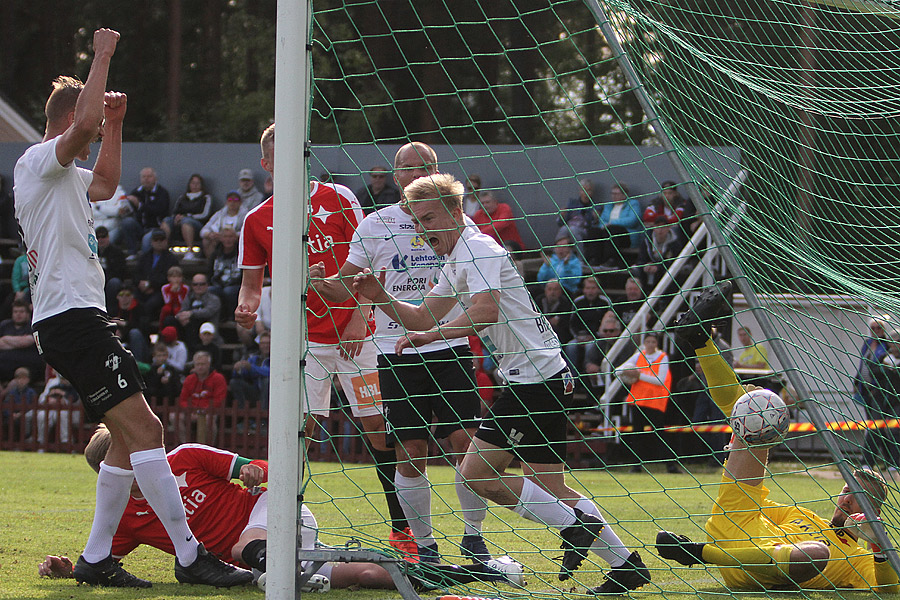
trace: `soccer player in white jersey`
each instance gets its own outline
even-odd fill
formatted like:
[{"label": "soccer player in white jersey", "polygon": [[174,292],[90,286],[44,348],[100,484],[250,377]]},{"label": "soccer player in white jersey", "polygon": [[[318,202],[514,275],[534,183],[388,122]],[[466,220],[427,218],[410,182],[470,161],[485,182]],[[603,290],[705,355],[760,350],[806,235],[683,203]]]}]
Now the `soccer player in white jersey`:
[{"label": "soccer player in white jersey", "polygon": [[[573,393],[574,380],[561,354],[559,340],[544,316],[536,309],[507,251],[486,235],[464,225],[462,205],[464,186],[450,175],[440,174],[417,179],[403,190],[417,229],[438,256],[446,257],[439,280],[419,306],[398,300],[385,288],[385,272],[376,274],[367,269],[355,277],[353,288],[411,332],[397,341],[397,355],[411,348],[477,334],[498,360],[501,373],[508,383],[479,428],[461,465],[462,476],[476,493],[528,519],[559,529],[565,550],[559,579],[564,580],[581,565],[589,548],[612,566],[603,584],[592,591],[603,594],[620,594],[648,583],[651,577],[637,552],[630,552],[603,518],[594,502],[566,486],[563,455],[566,443],[565,398]],[[516,455],[524,462],[526,476],[511,475],[505,471]],[[466,311],[448,322],[445,317],[461,304]]]},{"label": "soccer player in white jersey", "polygon": [[[151,587],[150,583],[126,572],[111,556],[112,539],[127,504],[132,483],[136,479],[156,514],[165,515],[163,523],[176,551],[175,573],[178,581],[226,587],[250,582],[252,573],[223,563],[198,543],[188,526],[178,486],[167,461],[163,445],[163,427],[142,396],[144,385],[134,357],[122,345],[105,310],[104,275],[99,259],[90,202],[110,199],[118,185],[121,168],[121,135],[127,100],[124,94],[105,91],[110,61],[119,39],[118,32],[100,28],[93,35],[94,57],[86,83],[70,77],[58,77],[45,106],[46,126],[44,141],[29,148],[15,166],[15,209],[29,264],[29,279],[34,307],[32,323],[36,344],[47,363],[76,387],[90,422],[103,421],[111,431],[112,443],[99,472],[94,520],[88,542],[73,571],[79,583],[119,587]],[[88,160],[91,142],[103,139],[93,171],[74,166],[74,159]]]},{"label": "soccer player in white jersey", "polygon": [[[396,342],[406,334],[402,326],[382,312],[376,311],[376,342],[382,401],[386,420],[397,447],[396,487],[421,559],[425,561],[437,561],[439,556],[432,529],[431,506],[431,488],[426,469],[429,440],[432,436],[432,422],[436,422],[433,437],[448,438],[458,461],[468,447],[480,416],[480,399],[476,391],[473,362],[466,338],[434,341],[402,356],[395,352]],[[352,277],[366,268],[373,270],[386,269],[387,286],[395,296],[410,302],[420,302],[437,279],[441,262],[417,232],[411,215],[403,204],[394,204],[370,214],[359,224],[337,278],[317,279],[329,275],[325,265],[311,263],[310,279],[318,292],[333,301],[342,301],[350,297],[347,286],[352,285]],[[486,501],[473,493],[457,472],[455,483],[465,529],[460,547],[464,556],[482,564],[491,558],[481,532],[486,513]],[[394,177],[400,189],[417,178],[436,173],[437,157],[432,147],[420,142],[412,142],[399,148],[394,161]]]}]

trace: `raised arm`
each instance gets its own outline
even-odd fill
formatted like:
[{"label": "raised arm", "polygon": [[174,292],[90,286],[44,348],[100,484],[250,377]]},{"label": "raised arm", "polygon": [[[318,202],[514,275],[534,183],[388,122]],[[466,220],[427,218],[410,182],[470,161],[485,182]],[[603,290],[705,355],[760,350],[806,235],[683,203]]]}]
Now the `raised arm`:
[{"label": "raised arm", "polygon": [[88,77],[76,103],[73,122],[60,137],[56,147],[56,155],[60,165],[68,165],[99,135],[104,114],[104,98],[110,61],[114,53],[119,37],[119,33],[109,29],[99,29],[94,32],[93,41],[94,56]]},{"label": "raised arm", "polygon": [[98,157],[93,170],[94,177],[88,191],[92,201],[106,200],[112,197],[116,190],[121,176],[121,155],[123,122],[126,110],[127,98],[125,94],[117,92],[107,92],[104,97],[104,108],[105,124],[103,130],[103,137]]}]

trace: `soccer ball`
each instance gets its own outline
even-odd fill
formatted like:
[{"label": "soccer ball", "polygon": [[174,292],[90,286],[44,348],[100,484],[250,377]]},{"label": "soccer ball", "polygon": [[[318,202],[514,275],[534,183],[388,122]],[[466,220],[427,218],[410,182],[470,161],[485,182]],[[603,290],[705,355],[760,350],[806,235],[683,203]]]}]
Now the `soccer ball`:
[{"label": "soccer ball", "polygon": [[733,408],[729,422],[735,435],[742,439],[749,446],[763,446],[776,445],[781,442],[788,431],[790,423],[789,411],[784,402],[778,395],[768,389],[756,389],[745,394],[738,399]]},{"label": "soccer ball", "polygon": [[501,573],[506,577],[507,583],[514,587],[524,587],[523,565],[506,555],[498,557],[486,561],[486,566]]}]

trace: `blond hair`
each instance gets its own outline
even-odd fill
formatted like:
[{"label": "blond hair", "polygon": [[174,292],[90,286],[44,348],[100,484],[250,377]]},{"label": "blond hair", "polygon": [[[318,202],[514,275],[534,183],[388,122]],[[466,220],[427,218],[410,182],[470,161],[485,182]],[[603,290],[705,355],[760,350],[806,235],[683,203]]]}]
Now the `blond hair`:
[{"label": "blond hair", "polygon": [[275,124],[273,123],[265,129],[261,135],[260,144],[262,155],[265,159],[271,157],[272,149],[274,148]]},{"label": "blond hair", "polygon": [[53,90],[48,98],[45,107],[45,113],[48,123],[54,123],[67,117],[69,113],[74,111],[79,96],[85,85],[76,77],[60,76],[53,81]]},{"label": "blond hair", "polygon": [[450,213],[455,210],[462,211],[462,201],[465,190],[463,184],[450,174],[437,173],[433,175],[418,178],[404,188],[404,195],[407,203],[426,200],[440,199]]},{"label": "blond hair", "polygon": [[100,424],[85,448],[84,453],[85,458],[89,465],[94,471],[99,473],[100,465],[103,461],[109,449],[111,442],[111,434],[104,424]]}]

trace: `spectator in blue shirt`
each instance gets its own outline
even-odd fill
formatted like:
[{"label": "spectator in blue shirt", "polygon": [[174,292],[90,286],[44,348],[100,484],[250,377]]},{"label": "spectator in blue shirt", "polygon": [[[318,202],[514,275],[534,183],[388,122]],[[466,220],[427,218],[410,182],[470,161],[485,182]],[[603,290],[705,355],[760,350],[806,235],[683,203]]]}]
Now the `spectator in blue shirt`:
[{"label": "spectator in blue shirt", "polygon": [[269,331],[263,331],[258,338],[259,351],[235,363],[229,388],[236,402],[238,407],[253,406],[259,404],[262,408],[267,409],[269,400],[270,360],[271,339]]},{"label": "spectator in blue shirt", "polygon": [[600,226],[592,231],[585,245],[585,256],[591,264],[600,265],[610,268],[621,268],[625,266],[621,256],[621,249],[638,247],[643,229],[639,201],[634,198],[628,198],[628,188],[619,182],[610,189],[610,202],[605,204],[600,214]]},{"label": "spectator in blue shirt", "polygon": [[556,278],[568,293],[570,298],[574,298],[578,296],[583,276],[583,266],[581,261],[574,251],[573,238],[562,229],[557,235],[556,244],[551,255],[544,255],[544,262],[538,272],[537,283],[544,283]]}]

